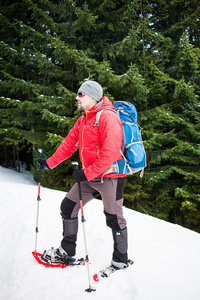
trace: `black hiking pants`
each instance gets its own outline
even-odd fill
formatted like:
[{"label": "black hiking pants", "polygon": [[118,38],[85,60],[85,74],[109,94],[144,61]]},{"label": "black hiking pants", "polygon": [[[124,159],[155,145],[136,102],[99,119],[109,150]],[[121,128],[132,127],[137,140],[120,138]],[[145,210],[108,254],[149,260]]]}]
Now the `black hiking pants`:
[{"label": "black hiking pants", "polygon": [[[123,215],[122,204],[123,206],[123,193],[126,177],[121,178],[104,178],[103,182],[101,182],[101,179],[95,179],[91,181],[87,181],[81,182],[82,200],[84,205],[94,198],[99,194],[101,195],[103,203],[104,212],[106,219],[106,223],[112,230],[114,245],[113,255],[112,259],[117,262],[127,263],[127,232],[126,221]],[[80,207],[80,202],[79,195],[78,184],[76,183],[69,192],[64,199],[61,204],[61,215],[63,219],[63,240],[61,241],[61,245],[66,252],[71,256],[75,255],[76,244],[78,228],[78,214]]]}]

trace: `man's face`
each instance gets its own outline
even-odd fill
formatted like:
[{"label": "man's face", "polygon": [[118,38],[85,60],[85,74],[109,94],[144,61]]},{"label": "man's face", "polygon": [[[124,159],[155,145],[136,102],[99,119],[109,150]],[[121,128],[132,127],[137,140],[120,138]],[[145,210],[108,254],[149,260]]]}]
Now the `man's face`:
[{"label": "man's face", "polygon": [[77,99],[78,109],[82,110],[87,111],[95,105],[96,105],[97,101],[89,96],[84,94],[84,93],[79,91],[77,94],[76,101]]}]

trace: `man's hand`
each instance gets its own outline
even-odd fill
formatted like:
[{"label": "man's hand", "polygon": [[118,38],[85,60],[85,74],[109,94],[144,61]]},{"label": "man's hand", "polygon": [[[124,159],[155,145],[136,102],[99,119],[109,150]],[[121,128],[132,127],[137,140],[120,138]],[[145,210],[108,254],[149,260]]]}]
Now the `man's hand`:
[{"label": "man's hand", "polygon": [[50,169],[45,159],[44,158],[40,158],[39,160],[38,158],[37,164],[37,168],[38,170],[43,169],[45,170]]},{"label": "man's hand", "polygon": [[73,172],[73,174],[74,180],[78,183],[79,183],[83,181],[87,181],[87,179],[85,175],[83,170],[77,169]]}]

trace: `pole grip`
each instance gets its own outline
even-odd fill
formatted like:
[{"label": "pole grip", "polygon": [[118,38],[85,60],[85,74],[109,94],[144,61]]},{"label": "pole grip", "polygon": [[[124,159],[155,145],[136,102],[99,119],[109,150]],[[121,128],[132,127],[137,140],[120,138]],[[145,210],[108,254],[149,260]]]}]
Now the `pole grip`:
[{"label": "pole grip", "polygon": [[44,153],[42,149],[38,149],[39,154],[40,158],[44,158]]}]

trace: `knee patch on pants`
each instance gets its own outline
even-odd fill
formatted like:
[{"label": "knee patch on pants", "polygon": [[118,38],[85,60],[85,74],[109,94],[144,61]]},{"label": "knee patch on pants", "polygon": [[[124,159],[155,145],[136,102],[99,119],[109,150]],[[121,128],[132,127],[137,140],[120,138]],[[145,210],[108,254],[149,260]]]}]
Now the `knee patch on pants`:
[{"label": "knee patch on pants", "polygon": [[118,222],[117,215],[108,213],[105,210],[104,213],[106,217],[106,222],[107,226],[111,228],[111,229],[115,231],[119,231],[121,230],[119,225]]},{"label": "knee patch on pants", "polygon": [[65,197],[62,202],[61,205],[61,216],[65,219],[70,219],[71,217],[72,212],[76,204],[77,203],[73,201],[66,197]]}]

